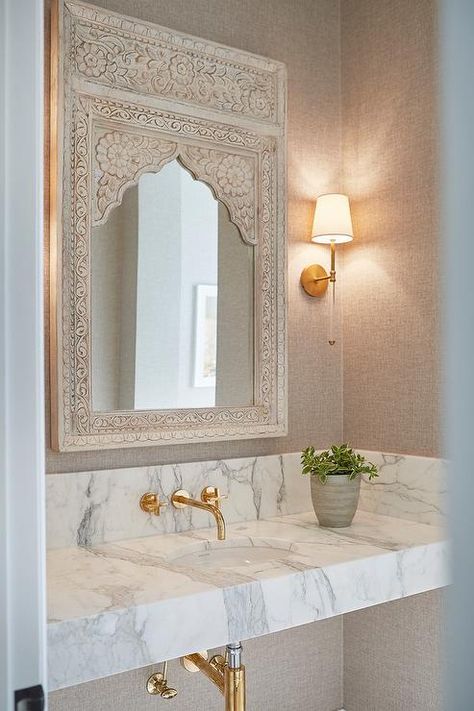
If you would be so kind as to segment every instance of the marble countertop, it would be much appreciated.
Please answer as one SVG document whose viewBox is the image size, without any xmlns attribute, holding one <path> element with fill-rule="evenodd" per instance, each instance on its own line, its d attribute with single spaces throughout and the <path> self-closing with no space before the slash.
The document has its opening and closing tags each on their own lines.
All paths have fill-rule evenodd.
<svg viewBox="0 0 474 711">
<path fill-rule="evenodd" d="M 194 651 L 211 648 L 285 629 L 441 587 L 447 584 L 447 547 L 443 530 L 438 527 L 360 511 L 349 529 L 323 529 L 318 527 L 313 513 L 289 515 L 263 520 L 230 524 L 226 542 L 215 542 L 215 529 L 204 529 L 121 541 L 99 545 L 51 550 L 48 555 L 48 642 L 50 691 L 181 656 Z M 212 553 L 239 547 L 235 564 L 213 568 L 206 565 L 206 559 L 212 562 Z M 244 549 L 273 548 L 273 559 L 248 562 Z M 192 567 L 181 562 L 178 557 L 195 552 L 204 567 Z"/>
</svg>

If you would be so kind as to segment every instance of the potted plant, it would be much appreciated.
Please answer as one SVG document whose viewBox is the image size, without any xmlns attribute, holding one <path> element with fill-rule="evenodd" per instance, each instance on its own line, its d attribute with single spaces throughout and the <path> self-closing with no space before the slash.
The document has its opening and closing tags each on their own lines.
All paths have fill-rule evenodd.
<svg viewBox="0 0 474 711">
<path fill-rule="evenodd" d="M 346 444 L 340 444 L 319 453 L 311 446 L 303 450 L 301 457 L 303 475 L 309 474 L 311 479 L 311 493 L 313 506 L 320 526 L 333 528 L 350 526 L 356 512 L 359 500 L 361 475 L 366 475 L 370 480 L 379 475 L 376 465 L 366 461 L 365 457 L 356 452 Z"/>
</svg>

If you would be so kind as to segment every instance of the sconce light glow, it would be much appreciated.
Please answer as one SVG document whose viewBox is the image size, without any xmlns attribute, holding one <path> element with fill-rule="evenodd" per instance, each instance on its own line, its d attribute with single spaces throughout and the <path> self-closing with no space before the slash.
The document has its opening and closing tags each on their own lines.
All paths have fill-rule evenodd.
<svg viewBox="0 0 474 711">
<path fill-rule="evenodd" d="M 319 196 L 317 200 L 315 209 L 312 233 L 312 241 L 318 243 L 329 244 L 333 243 L 338 244 L 349 242 L 353 240 L 353 231 L 349 199 L 347 195 L 333 193 Z"/>
<path fill-rule="evenodd" d="M 313 242 L 330 245 L 331 259 L 329 274 L 320 264 L 312 264 L 304 269 L 300 278 L 300 283 L 307 294 L 314 297 L 323 295 L 331 284 L 331 292 L 329 304 L 329 327 L 328 342 L 332 347 L 335 343 L 335 308 L 336 260 L 335 255 L 336 245 L 353 241 L 353 231 L 349 199 L 347 195 L 332 193 L 319 196 L 315 208 L 312 234 L 311 238 Z"/>
</svg>

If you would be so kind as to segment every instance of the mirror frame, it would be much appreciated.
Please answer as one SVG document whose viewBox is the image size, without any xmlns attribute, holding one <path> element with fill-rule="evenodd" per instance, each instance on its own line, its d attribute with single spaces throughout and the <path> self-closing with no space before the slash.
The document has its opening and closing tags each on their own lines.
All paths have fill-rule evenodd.
<svg viewBox="0 0 474 711">
<path fill-rule="evenodd" d="M 82 3 L 59 0 L 53 4 L 52 20 L 50 190 L 52 448 L 67 451 L 283 436 L 287 434 L 286 161 L 286 65 Z M 131 411 L 94 412 L 91 399 L 90 238 L 92 227 L 103 222 L 114 205 L 119 204 L 124 191 L 146 172 L 156 172 L 176 158 L 198 179 L 210 186 L 215 197 L 225 204 L 244 241 L 255 248 L 254 329 L 254 404 L 250 406 Z"/>
</svg>

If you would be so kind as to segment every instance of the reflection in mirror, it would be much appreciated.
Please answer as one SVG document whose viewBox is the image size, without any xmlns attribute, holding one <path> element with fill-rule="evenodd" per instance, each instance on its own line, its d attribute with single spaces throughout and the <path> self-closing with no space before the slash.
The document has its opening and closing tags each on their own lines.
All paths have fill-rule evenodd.
<svg viewBox="0 0 474 711">
<path fill-rule="evenodd" d="M 230 221 L 227 208 L 214 198 L 209 186 L 196 180 L 176 160 L 157 173 L 145 173 L 137 183 L 125 191 L 120 205 L 113 209 L 104 223 L 93 227 L 91 253 L 92 288 L 92 408 L 96 411 L 108 411 L 252 405 L 254 401 L 254 363 L 253 359 L 254 248 L 243 241 L 237 227 Z"/>
</svg>

